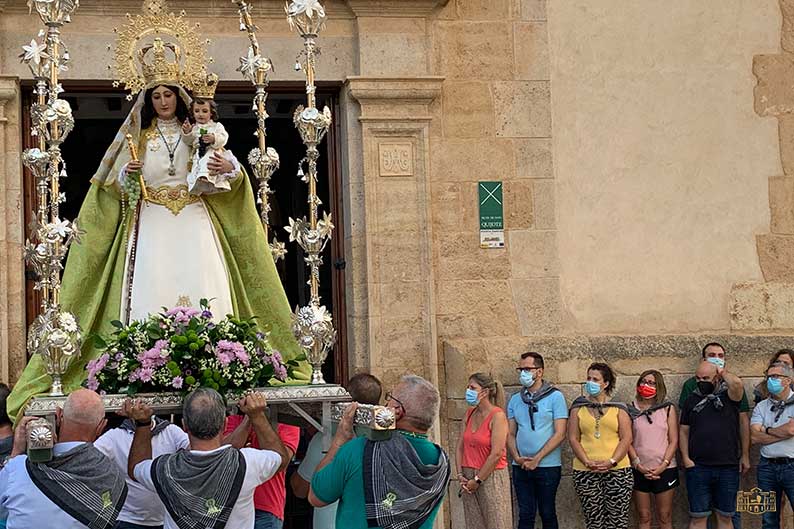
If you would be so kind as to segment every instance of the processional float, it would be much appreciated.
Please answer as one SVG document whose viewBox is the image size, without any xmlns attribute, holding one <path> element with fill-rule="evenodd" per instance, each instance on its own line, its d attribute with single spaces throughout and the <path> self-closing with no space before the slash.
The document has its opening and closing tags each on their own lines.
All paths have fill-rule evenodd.
<svg viewBox="0 0 794 529">
<path fill-rule="evenodd" d="M 62 310 L 60 304 L 60 277 L 67 248 L 83 234 L 76 222 L 60 219 L 59 205 L 66 200 L 60 189 L 60 179 L 68 175 L 59 147 L 75 126 L 69 102 L 59 97 L 63 91 L 58 75 L 68 67 L 69 53 L 61 38 L 61 30 L 78 8 L 79 0 L 28 0 L 29 9 L 36 12 L 45 27 L 23 49 L 21 60 L 28 65 L 34 77 L 36 98 L 31 107 L 32 133 L 38 140 L 38 146 L 24 151 L 21 159 L 36 180 L 36 207 L 30 237 L 25 246 L 24 258 L 36 274 L 35 289 L 41 292 L 41 313 L 30 326 L 28 334 L 28 353 L 40 355 L 52 380 L 50 395 L 32 398 L 24 414 L 51 418 L 65 399 L 61 378 L 69 365 L 79 357 L 82 340 L 80 328 L 74 315 Z M 292 330 L 312 369 L 310 385 L 255 388 L 264 393 L 269 403 L 272 421 L 284 415 L 307 422 L 324 433 L 328 443 L 331 423 L 340 419 L 350 397 L 341 386 L 324 383 L 322 366 L 336 339 L 331 313 L 321 303 L 319 292 L 322 255 L 334 228 L 329 213 L 319 213 L 321 202 L 317 194 L 317 163 L 321 153 L 318 148 L 333 120 L 329 108 L 317 109 L 315 77 L 318 35 L 325 25 L 326 12 L 318 0 L 294 0 L 285 5 L 287 20 L 303 41 L 303 48 L 295 67 L 305 73 L 307 103 L 296 108 L 293 121 L 307 150 L 297 169 L 297 176 L 308 185 L 308 217 L 289 219 L 289 241 L 298 243 L 309 271 L 309 299 L 307 305 L 296 307 L 292 317 Z M 251 5 L 247 0 L 231 0 L 240 17 L 240 29 L 249 39 L 247 54 L 241 58 L 238 70 L 254 87 L 253 110 L 257 118 L 257 146 L 247 156 L 258 185 L 257 200 L 266 240 L 271 232 L 269 214 L 270 181 L 280 164 L 278 153 L 267 145 L 266 134 L 268 76 L 273 69 L 271 60 L 263 56 L 256 34 Z M 378 406 L 361 406 L 356 414 L 355 423 L 373 431 L 394 429 L 394 414 L 390 409 Z M 185 16 L 166 12 L 165 0 L 143 0 L 143 17 L 150 17 L 149 36 L 157 40 L 157 32 Z M 160 414 L 181 413 L 182 393 L 136 394 Z M 107 412 L 118 411 L 128 395 L 102 395 Z M 268 246 L 275 261 L 285 256 L 286 246 L 274 236 Z M 39 431 L 45 445 L 48 436 Z"/>
</svg>

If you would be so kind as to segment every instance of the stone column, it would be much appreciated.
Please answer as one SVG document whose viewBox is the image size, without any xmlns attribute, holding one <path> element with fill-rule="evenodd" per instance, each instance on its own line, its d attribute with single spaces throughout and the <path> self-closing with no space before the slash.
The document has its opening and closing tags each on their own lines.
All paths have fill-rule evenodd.
<svg viewBox="0 0 794 529">
<path fill-rule="evenodd" d="M 347 82 L 346 93 L 361 105 L 356 125 L 353 115 L 346 114 L 348 134 L 348 159 L 346 165 L 350 200 L 358 200 L 356 218 L 350 219 L 350 239 L 347 244 L 357 269 L 349 272 L 353 302 L 352 311 L 359 324 L 350 327 L 357 342 L 351 362 L 353 368 L 366 369 L 383 378 L 386 387 L 392 387 L 399 376 L 407 371 L 417 373 L 438 384 L 438 361 L 434 323 L 432 241 L 431 223 L 429 219 L 429 141 L 437 122 L 433 121 L 434 103 L 441 94 L 442 77 L 387 78 L 350 77 Z"/>
<path fill-rule="evenodd" d="M 26 363 L 25 330 L 25 289 L 23 256 L 23 246 L 25 241 L 23 206 L 23 175 L 20 155 L 21 149 L 20 91 L 17 78 L 0 77 L 0 382 L 15 382 Z"/>
</svg>

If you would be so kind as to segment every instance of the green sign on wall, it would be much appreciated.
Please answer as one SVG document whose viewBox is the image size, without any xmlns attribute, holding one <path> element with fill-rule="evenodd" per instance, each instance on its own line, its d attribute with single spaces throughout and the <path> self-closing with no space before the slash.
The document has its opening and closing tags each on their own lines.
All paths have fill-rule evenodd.
<svg viewBox="0 0 794 529">
<path fill-rule="evenodd" d="M 482 248 L 501 248 L 505 247 L 504 236 L 503 193 L 502 182 L 498 181 L 480 181 L 478 187 L 479 209 L 480 243 Z"/>
</svg>

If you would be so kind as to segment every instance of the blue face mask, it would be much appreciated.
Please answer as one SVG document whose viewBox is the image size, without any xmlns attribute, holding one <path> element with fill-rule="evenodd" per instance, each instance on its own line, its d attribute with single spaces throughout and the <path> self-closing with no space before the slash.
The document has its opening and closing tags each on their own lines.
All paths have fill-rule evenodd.
<svg viewBox="0 0 794 529">
<path fill-rule="evenodd" d="M 767 384 L 767 388 L 770 394 L 775 395 L 779 394 L 783 391 L 784 387 L 782 382 L 778 379 L 772 378 L 768 378 L 766 384 Z"/>
<path fill-rule="evenodd" d="M 471 406 L 475 406 L 479 404 L 480 400 L 478 396 L 478 391 L 474 390 L 470 388 L 466 388 L 465 397 L 467 404 Z"/>
<path fill-rule="evenodd" d="M 725 364 L 725 363 L 724 359 L 716 357 L 711 357 L 707 358 L 707 361 L 715 365 L 720 369 L 724 368 Z"/>
<path fill-rule="evenodd" d="M 531 371 L 527 371 L 525 370 L 520 372 L 519 379 L 520 384 L 525 387 L 530 387 L 534 384 L 535 380 L 534 373 Z"/>
<path fill-rule="evenodd" d="M 584 386 L 586 393 L 591 396 L 596 396 L 600 394 L 602 390 L 601 386 L 597 382 L 591 381 L 587 381 Z"/>
</svg>

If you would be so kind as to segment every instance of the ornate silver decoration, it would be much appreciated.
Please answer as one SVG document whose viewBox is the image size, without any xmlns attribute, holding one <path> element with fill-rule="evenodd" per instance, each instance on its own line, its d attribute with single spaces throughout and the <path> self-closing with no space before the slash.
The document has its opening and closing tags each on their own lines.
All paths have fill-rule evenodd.
<svg viewBox="0 0 794 529">
<path fill-rule="evenodd" d="M 32 420 L 27 426 L 28 432 L 28 447 L 33 450 L 52 449 L 54 445 L 54 436 L 49 422 L 43 418 Z"/>
<path fill-rule="evenodd" d="M 250 44 L 246 57 L 240 57 L 240 65 L 238 69 L 246 79 L 252 83 L 256 90 L 253 100 L 253 110 L 257 117 L 257 129 L 254 134 L 258 141 L 258 147 L 251 151 L 248 159 L 258 183 L 257 202 L 260 206 L 260 215 L 264 230 L 266 239 L 268 238 L 270 206 L 268 197 L 272 192 L 269 183 L 273 174 L 279 167 L 279 157 L 274 149 L 266 146 L 266 119 L 269 117 L 266 110 L 268 75 L 273 69 L 270 59 L 262 56 L 256 33 L 258 28 L 254 25 L 251 15 L 251 5 L 245 0 L 232 0 L 237 6 L 240 19 L 240 31 L 246 32 L 249 38 Z M 277 244 L 275 237 L 269 247 L 274 260 L 283 259 L 286 253 L 286 246 Z"/>
<path fill-rule="evenodd" d="M 42 293 L 41 313 L 31 325 L 28 334 L 28 349 L 31 354 L 39 354 L 44 360 L 47 372 L 52 378 L 51 395 L 61 395 L 63 390 L 61 379 L 70 362 L 80 351 L 81 335 L 79 326 L 73 314 L 60 311 L 60 272 L 63 267 L 62 262 L 71 243 L 79 239 L 80 231 L 76 223 L 60 218 L 59 208 L 64 196 L 60 189 L 60 178 L 67 177 L 59 146 L 74 128 L 74 119 L 69 102 L 58 97 L 63 91 L 58 75 L 68 67 L 69 53 L 60 38 L 60 28 L 70 21 L 70 17 L 79 4 L 79 0 L 28 0 L 29 9 L 36 12 L 46 28 L 38 33 L 38 37 L 22 48 L 21 61 L 28 65 L 36 80 L 36 98 L 31 107 L 32 121 L 32 135 L 38 139 L 38 146 L 24 151 L 22 155 L 23 164 L 30 169 L 36 180 L 36 212 L 32 225 L 32 236 L 26 243 L 24 251 L 25 260 L 36 276 L 35 289 Z"/>
<path fill-rule="evenodd" d="M 306 155 L 299 164 L 298 177 L 308 185 L 309 218 L 289 219 L 289 226 L 284 228 L 289 232 L 290 242 L 297 242 L 304 252 L 304 260 L 309 268 L 310 301 L 306 307 L 296 307 L 292 320 L 292 328 L 312 367 L 311 384 L 325 384 L 321 369 L 329 351 L 335 343 L 336 335 L 330 313 L 321 305 L 319 293 L 319 268 L 322 263 L 322 254 L 331 236 L 334 227 L 328 212 L 319 219 L 318 207 L 322 204 L 317 194 L 317 161 L 319 157 L 318 146 L 327 132 L 332 122 L 331 110 L 326 106 L 321 113 L 316 106 L 315 61 L 319 51 L 315 42 L 319 32 L 324 26 L 326 18 L 325 10 L 319 0 L 294 0 L 285 6 L 288 22 L 304 41 L 304 48 L 296 61 L 296 70 L 303 70 L 306 77 L 307 104 L 296 109 L 292 119 L 306 147 Z"/>
<path fill-rule="evenodd" d="M 255 390 L 263 393 L 269 405 L 285 405 L 289 403 L 311 403 L 336 402 L 350 400 L 350 396 L 343 387 L 335 385 L 325 385 L 321 386 L 287 386 L 260 388 Z M 156 394 L 138 394 L 133 397 L 140 400 L 154 409 L 156 414 L 181 413 L 184 395 L 180 393 L 158 393 Z M 57 407 L 62 408 L 66 400 L 65 396 L 36 397 L 31 400 L 25 410 L 25 415 L 44 416 L 54 414 Z M 115 412 L 120 410 L 124 402 L 130 396 L 119 394 L 107 394 L 102 396 L 106 412 Z M 233 407 L 241 395 L 240 393 L 230 393 L 226 395 L 229 406 Z"/>
<path fill-rule="evenodd" d="M 358 404 L 354 421 L 354 425 L 368 427 L 373 430 L 390 430 L 395 429 L 396 419 L 394 411 L 390 408 L 384 406 L 364 404 Z M 330 417 L 333 422 L 340 422 L 350 403 L 339 403 L 331 406 L 331 410 Z"/>
</svg>

